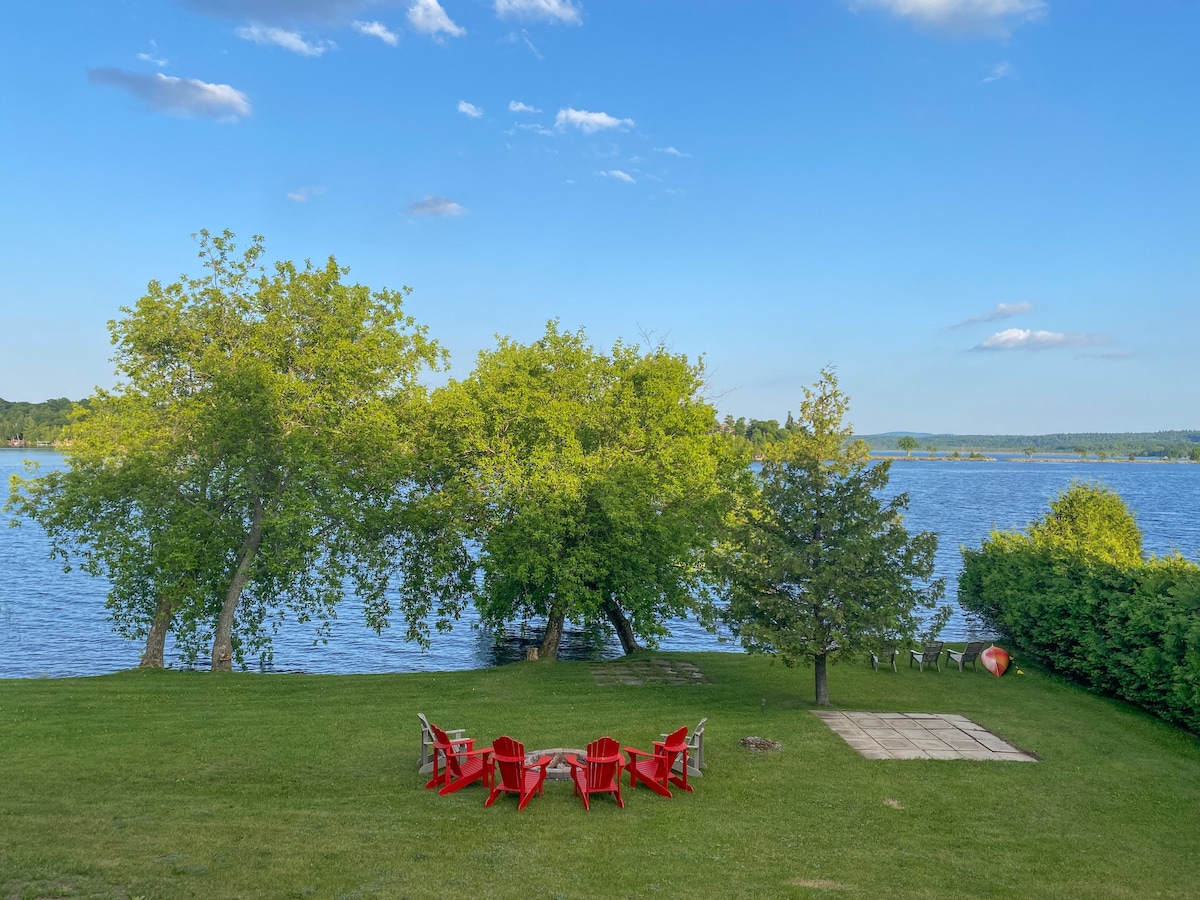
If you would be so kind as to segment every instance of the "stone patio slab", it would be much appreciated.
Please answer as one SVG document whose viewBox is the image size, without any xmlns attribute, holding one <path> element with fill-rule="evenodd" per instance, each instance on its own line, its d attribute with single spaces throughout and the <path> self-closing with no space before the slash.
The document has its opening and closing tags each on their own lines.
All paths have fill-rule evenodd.
<svg viewBox="0 0 1200 900">
<path fill-rule="evenodd" d="M 852 748 L 867 759 L 963 759 L 985 761 L 1012 761 L 1035 762 L 1038 757 L 1012 745 L 980 725 L 959 714 L 911 713 L 878 713 L 855 711 L 833 711 L 813 710 L 813 714 L 822 720 Z"/>
</svg>

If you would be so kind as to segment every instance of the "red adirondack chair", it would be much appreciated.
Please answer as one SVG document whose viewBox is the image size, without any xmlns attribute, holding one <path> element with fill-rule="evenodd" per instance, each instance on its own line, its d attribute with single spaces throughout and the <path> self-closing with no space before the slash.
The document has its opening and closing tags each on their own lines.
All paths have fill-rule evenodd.
<svg viewBox="0 0 1200 900">
<path fill-rule="evenodd" d="M 435 737 L 433 778 L 427 786 L 442 784 L 438 794 L 447 795 L 477 781 L 481 781 L 485 787 L 490 787 L 490 758 L 493 747 L 474 749 L 474 739 L 451 739 L 443 729 L 431 723 L 430 727 Z M 444 767 L 439 774 L 439 757 Z"/>
<path fill-rule="evenodd" d="M 575 795 L 581 797 L 585 810 L 590 810 L 589 795 L 596 793 L 613 793 L 620 808 L 624 807 L 620 784 L 620 775 L 626 761 L 616 740 L 606 735 L 587 745 L 585 760 L 581 762 L 574 753 L 565 755 L 564 760 L 571 769 L 571 776 L 575 786 Z"/>
<path fill-rule="evenodd" d="M 662 741 L 653 742 L 654 752 L 648 752 L 629 747 L 624 748 L 631 758 L 628 766 L 631 790 L 640 781 L 657 793 L 668 798 L 672 797 L 668 784 L 673 784 L 689 792 L 693 790 L 687 780 L 687 727 L 683 726 L 670 734 Z M 682 753 L 682 775 L 672 773 L 672 766 Z"/>
<path fill-rule="evenodd" d="M 542 756 L 534 763 L 527 763 L 523 744 L 507 736 L 500 736 L 493 743 L 490 765 L 492 786 L 490 795 L 485 802 L 485 807 L 492 805 L 502 792 L 516 793 L 519 797 L 518 811 L 524 809 L 533 796 L 541 793 L 549 764 L 554 758 L 550 756 Z"/>
</svg>

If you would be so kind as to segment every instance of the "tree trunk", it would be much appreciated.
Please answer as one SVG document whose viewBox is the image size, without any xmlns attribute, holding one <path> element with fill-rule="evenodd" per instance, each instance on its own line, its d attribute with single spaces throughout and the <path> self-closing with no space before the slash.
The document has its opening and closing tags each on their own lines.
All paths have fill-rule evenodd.
<svg viewBox="0 0 1200 900">
<path fill-rule="evenodd" d="M 632 625 L 620 606 L 615 600 L 609 598 L 604 601 L 602 608 L 605 614 L 613 626 L 620 640 L 624 653 L 628 655 L 643 649 L 638 643 Z"/>
<path fill-rule="evenodd" d="M 173 615 L 173 611 L 170 601 L 160 596 L 157 602 L 157 606 L 146 641 L 145 648 L 139 664 L 140 668 L 157 668 L 161 669 L 165 667 L 164 657 L 165 639 L 168 632 Z"/>
<path fill-rule="evenodd" d="M 827 679 L 827 673 L 826 666 L 827 658 L 825 654 L 815 654 L 814 659 L 815 687 L 815 696 L 817 705 L 822 706 L 826 706 L 830 705 Z"/>
<path fill-rule="evenodd" d="M 262 500 L 258 499 L 255 504 L 250 528 L 245 537 L 239 555 L 238 564 L 226 594 L 219 619 L 213 645 L 211 671 L 232 671 L 232 651 L 231 632 L 237 606 L 242 592 L 249 579 L 254 560 L 262 539 L 264 510 Z"/>
<path fill-rule="evenodd" d="M 565 613 L 560 612 L 553 607 L 547 621 L 546 628 L 539 653 L 539 658 L 553 661 L 557 659 L 558 648 L 562 637 L 565 618 Z"/>
</svg>

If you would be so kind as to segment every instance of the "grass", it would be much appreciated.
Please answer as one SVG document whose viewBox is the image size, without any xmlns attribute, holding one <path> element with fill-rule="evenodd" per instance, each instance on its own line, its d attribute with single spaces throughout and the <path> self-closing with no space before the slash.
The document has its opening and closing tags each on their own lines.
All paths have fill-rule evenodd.
<svg viewBox="0 0 1200 900">
<path fill-rule="evenodd" d="M 1200 740 L 1124 705 L 1095 697 L 1034 670 L 997 680 L 985 673 L 874 671 L 864 664 L 831 668 L 831 695 L 840 708 L 964 714 L 1042 759 L 1037 763 L 864 760 L 809 713 L 812 673 L 736 654 L 674 654 L 701 667 L 711 684 L 597 685 L 589 663 L 521 663 L 490 670 L 430 674 L 334 676 L 128 672 L 98 678 L 0 681 L 0 897 L 190 898 L 253 897 L 881 897 L 1110 898 L 1195 897 L 1200 880 Z M 511 796 L 484 810 L 484 791 L 475 785 L 446 798 L 425 790 L 416 769 L 418 710 L 446 727 L 464 727 L 484 742 L 508 732 L 532 748 L 583 745 L 604 732 L 645 749 L 660 733 L 707 716 L 707 769 L 693 794 L 665 800 L 645 790 L 625 791 L 626 810 L 600 796 L 586 814 L 566 783 L 553 783 L 520 814 Z M 781 753 L 752 755 L 736 743 L 751 734 L 783 742 Z"/>
</svg>

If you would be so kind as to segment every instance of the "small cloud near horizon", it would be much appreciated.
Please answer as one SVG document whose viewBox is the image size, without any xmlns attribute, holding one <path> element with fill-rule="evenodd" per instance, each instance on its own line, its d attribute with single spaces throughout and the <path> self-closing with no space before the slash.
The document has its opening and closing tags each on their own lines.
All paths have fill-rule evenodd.
<svg viewBox="0 0 1200 900">
<path fill-rule="evenodd" d="M 1001 303 L 985 314 L 968 318 L 951 326 L 951 328 L 960 328 L 974 324 L 992 322 L 1033 311 L 1033 304 L 1025 301 L 1016 303 Z"/>
<path fill-rule="evenodd" d="M 261 45 L 272 45 L 304 56 L 319 57 L 336 46 L 331 41 L 322 41 L 318 43 L 310 43 L 298 32 L 276 27 L 253 24 L 237 28 L 234 33 L 242 39 Z"/>
<path fill-rule="evenodd" d="M 994 65 L 989 75 L 982 79 L 982 83 L 990 83 L 1011 76 L 1013 72 L 1012 66 L 1007 61 L 1003 61 Z"/>
<path fill-rule="evenodd" d="M 195 79 L 186 79 L 157 73 L 145 75 L 114 68 L 86 68 L 86 75 L 90 83 L 122 89 L 143 101 L 151 110 L 179 117 L 207 117 L 223 123 L 232 123 L 251 115 L 252 109 L 247 95 L 229 85 L 208 83 Z"/>
<path fill-rule="evenodd" d="M 460 100 L 457 105 L 457 110 L 461 113 L 471 118 L 476 119 L 482 117 L 483 113 L 482 108 L 476 106 L 464 100 Z"/>
<path fill-rule="evenodd" d="M 582 24 L 581 10 L 568 0 L 495 0 L 494 7 L 496 13 L 500 18 L 513 17 L 539 20 L 561 24 Z"/>
<path fill-rule="evenodd" d="M 992 334 L 971 350 L 974 351 L 1003 351 L 1026 350 L 1034 351 L 1058 349 L 1066 349 L 1111 344 L 1110 339 L 1102 335 L 1079 333 L 1063 333 L 1040 330 L 1011 328 Z"/>
<path fill-rule="evenodd" d="M 287 193 L 288 199 L 298 203 L 303 203 L 312 197 L 320 196 L 325 193 L 324 187 L 305 186 L 293 191 Z"/>
<path fill-rule="evenodd" d="M 399 36 L 387 28 L 383 23 L 376 21 L 362 21 L 356 20 L 351 23 L 353 28 L 361 34 L 367 36 L 376 37 L 390 46 L 398 46 Z"/>
<path fill-rule="evenodd" d="M 633 120 L 628 118 L 617 118 L 603 112 L 594 112 L 569 108 L 559 109 L 556 117 L 555 128 L 562 129 L 571 125 L 586 134 L 591 134 L 601 130 L 624 127 L 631 127 L 635 124 Z"/>
<path fill-rule="evenodd" d="M 430 196 L 411 205 L 404 213 L 410 216 L 445 217 L 461 216 L 466 213 L 466 208 L 449 198 L 438 196 Z"/>
<path fill-rule="evenodd" d="M 627 173 L 621 170 L 615 169 L 611 170 L 598 172 L 601 176 L 613 178 L 623 182 L 632 184 L 636 183 L 635 179 Z"/>
<path fill-rule="evenodd" d="M 542 110 L 528 105 L 519 101 L 514 100 L 509 102 L 508 106 L 509 112 L 520 113 L 540 113 Z"/>
</svg>

